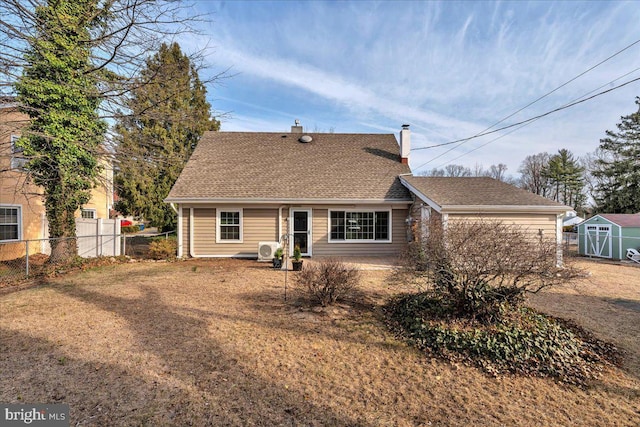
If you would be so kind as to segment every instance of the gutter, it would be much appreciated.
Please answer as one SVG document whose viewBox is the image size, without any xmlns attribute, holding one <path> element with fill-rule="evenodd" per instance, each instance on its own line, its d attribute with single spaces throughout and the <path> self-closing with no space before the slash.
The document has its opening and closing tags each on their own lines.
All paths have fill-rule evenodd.
<svg viewBox="0 0 640 427">
<path fill-rule="evenodd" d="M 440 208 L 448 213 L 502 213 L 506 212 L 511 213 L 542 213 L 555 214 L 566 213 L 570 208 L 563 206 L 526 205 L 444 205 Z"/>
<path fill-rule="evenodd" d="M 259 198 L 241 199 L 219 198 L 169 198 L 162 200 L 166 203 L 203 204 L 262 204 L 289 205 L 338 204 L 336 205 L 347 204 L 351 205 L 358 204 L 403 204 L 401 205 L 411 204 L 414 200 L 410 199 L 273 199 Z"/>
</svg>

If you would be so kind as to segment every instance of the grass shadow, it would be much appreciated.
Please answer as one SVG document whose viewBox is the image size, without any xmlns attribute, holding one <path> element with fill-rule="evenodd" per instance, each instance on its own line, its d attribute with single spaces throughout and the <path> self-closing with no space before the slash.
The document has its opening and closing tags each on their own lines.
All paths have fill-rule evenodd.
<svg viewBox="0 0 640 427">
<path fill-rule="evenodd" d="M 193 423 L 203 425 L 251 425 L 305 424 L 344 425 L 355 424 L 355 421 L 305 400 L 304 396 L 291 390 L 285 390 L 243 367 L 236 355 L 229 353 L 209 336 L 208 326 L 215 316 L 207 311 L 190 310 L 187 314 L 182 314 L 179 309 L 165 302 L 163 296 L 156 288 L 149 286 L 140 286 L 141 295 L 134 299 L 109 295 L 81 286 L 60 286 L 55 289 L 71 298 L 114 314 L 125 321 L 133 333 L 134 347 L 138 352 L 149 352 L 161 360 L 163 373 L 192 391 L 189 400 L 179 401 L 176 406 L 178 424 Z M 158 419 L 165 424 L 167 415 Z M 172 400 L 166 400 L 165 405 L 173 405 Z M 228 382 L 231 377 L 234 384 Z"/>
</svg>

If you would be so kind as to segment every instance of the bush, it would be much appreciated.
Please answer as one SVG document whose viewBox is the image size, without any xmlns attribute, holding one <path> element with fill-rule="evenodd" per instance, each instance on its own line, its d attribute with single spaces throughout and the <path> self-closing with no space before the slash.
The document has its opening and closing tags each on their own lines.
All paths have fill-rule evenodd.
<svg viewBox="0 0 640 427">
<path fill-rule="evenodd" d="M 527 308 L 522 308 L 512 311 L 509 317 L 491 325 L 456 318 L 451 304 L 427 293 L 401 296 L 386 306 L 392 323 L 397 331 L 416 347 L 447 359 L 466 359 L 490 374 L 511 373 L 553 377 L 570 384 L 583 384 L 586 380 L 597 377 L 601 369 L 601 362 L 615 361 L 617 351 L 614 346 L 595 339 L 574 326 L 572 331 L 559 321 Z M 582 340 L 583 335 L 589 340 Z"/>
<path fill-rule="evenodd" d="M 524 301 L 526 293 L 535 293 L 545 288 L 566 283 L 584 273 L 568 265 L 558 266 L 558 246 L 555 239 L 532 233 L 516 225 L 505 224 L 498 221 L 458 221 L 449 223 L 445 229 L 436 219 L 429 226 L 429 234 L 422 241 L 413 243 L 407 257 L 405 272 L 421 281 L 421 289 L 430 289 L 442 298 L 452 302 L 455 306 L 457 316 L 473 318 L 491 323 L 515 308 L 520 307 Z"/>
<path fill-rule="evenodd" d="M 352 267 L 349 267 L 342 262 L 334 259 L 329 259 L 315 264 L 306 264 L 297 277 L 297 286 L 312 299 L 324 306 L 330 305 L 352 293 L 358 285 L 360 278 L 360 272 Z"/>
<path fill-rule="evenodd" d="M 176 239 L 167 239 L 163 238 L 156 240 L 152 241 L 149 245 L 149 253 L 152 258 L 157 260 L 174 258 L 177 253 L 177 243 Z"/>
<path fill-rule="evenodd" d="M 121 228 L 121 232 L 124 233 L 135 233 L 139 231 L 139 226 L 137 225 L 132 225 L 130 226 L 122 226 Z"/>
</svg>

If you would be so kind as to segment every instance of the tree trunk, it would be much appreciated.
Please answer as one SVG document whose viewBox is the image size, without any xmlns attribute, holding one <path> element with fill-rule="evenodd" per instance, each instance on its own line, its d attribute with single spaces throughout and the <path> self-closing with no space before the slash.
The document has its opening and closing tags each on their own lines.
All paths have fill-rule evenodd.
<svg viewBox="0 0 640 427">
<path fill-rule="evenodd" d="M 45 204 L 47 211 L 47 216 L 49 223 L 49 234 L 51 246 L 51 255 L 48 261 L 53 264 L 62 264 L 68 262 L 77 256 L 75 213 L 76 208 L 55 203 L 56 197 L 51 197 L 46 200 Z"/>
</svg>

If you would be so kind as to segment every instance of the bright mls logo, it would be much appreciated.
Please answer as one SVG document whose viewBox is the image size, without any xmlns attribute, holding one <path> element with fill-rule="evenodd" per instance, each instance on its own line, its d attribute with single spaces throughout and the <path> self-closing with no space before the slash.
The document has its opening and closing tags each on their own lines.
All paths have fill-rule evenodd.
<svg viewBox="0 0 640 427">
<path fill-rule="evenodd" d="M 43 427 L 69 427 L 69 405 L 63 404 L 48 405 L 44 404 L 19 405 L 17 404 L 0 404 L 0 424 L 2 427 L 21 426 L 25 425 Z"/>
</svg>

